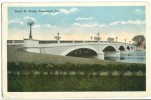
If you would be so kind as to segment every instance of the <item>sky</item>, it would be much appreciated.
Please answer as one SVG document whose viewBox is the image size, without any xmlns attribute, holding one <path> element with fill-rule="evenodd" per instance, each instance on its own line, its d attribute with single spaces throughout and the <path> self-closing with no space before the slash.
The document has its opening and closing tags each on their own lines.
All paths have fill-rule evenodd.
<svg viewBox="0 0 151 100">
<path fill-rule="evenodd" d="M 32 33 L 33 39 L 42 40 L 55 40 L 54 35 L 55 37 L 59 31 L 61 39 L 62 40 L 88 40 L 92 39 L 89 37 L 96 37 L 99 31 L 100 35 L 102 41 L 106 41 L 108 37 L 114 38 L 117 37 L 119 42 L 124 42 L 125 38 L 127 42 L 132 41 L 132 38 L 137 35 L 145 35 L 146 33 L 146 21 L 145 6 L 82 6 L 84 7 L 80 6 L 59 7 L 55 6 L 57 7 L 52 6 L 54 7 L 9 7 L 8 10 L 8 39 L 11 40 L 21 40 L 27 38 L 29 38 L 29 27 L 26 23 L 30 20 L 34 20 L 34 26 L 32 26 Z"/>
</svg>

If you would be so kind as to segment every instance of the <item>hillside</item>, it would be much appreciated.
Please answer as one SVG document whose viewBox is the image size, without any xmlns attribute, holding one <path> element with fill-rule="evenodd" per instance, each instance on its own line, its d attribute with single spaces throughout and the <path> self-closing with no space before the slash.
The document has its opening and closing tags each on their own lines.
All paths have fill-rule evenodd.
<svg viewBox="0 0 151 100">
<path fill-rule="evenodd" d="M 37 64 L 40 63 L 64 63 L 68 62 L 73 63 L 78 63 L 83 64 L 81 63 L 94 64 L 106 64 L 104 65 L 109 64 L 121 64 L 118 62 L 109 61 L 105 60 L 101 60 L 89 58 L 82 58 L 76 57 L 62 56 L 54 55 L 46 54 L 32 53 L 24 51 L 22 46 L 9 46 L 11 45 L 7 46 L 8 49 L 7 50 L 8 62 L 32 62 Z"/>
</svg>

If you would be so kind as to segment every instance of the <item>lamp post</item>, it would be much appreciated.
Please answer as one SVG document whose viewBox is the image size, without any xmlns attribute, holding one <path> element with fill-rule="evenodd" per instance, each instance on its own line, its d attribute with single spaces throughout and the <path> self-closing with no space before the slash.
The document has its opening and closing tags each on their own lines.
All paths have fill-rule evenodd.
<svg viewBox="0 0 151 100">
<path fill-rule="evenodd" d="M 34 21 L 33 20 L 29 20 L 27 24 L 29 27 L 30 25 L 30 32 L 29 39 L 32 39 L 32 26 L 34 25 Z"/>
<path fill-rule="evenodd" d="M 126 38 L 125 41 L 125 50 L 127 45 L 126 44 Z"/>
<path fill-rule="evenodd" d="M 116 44 L 117 42 L 118 37 L 116 35 Z"/>
<path fill-rule="evenodd" d="M 126 44 L 126 40 L 125 38 L 125 42 Z"/>
<path fill-rule="evenodd" d="M 101 38 L 100 37 L 100 33 L 99 32 L 97 33 L 98 37 L 98 43 L 99 43 Z"/>
<path fill-rule="evenodd" d="M 99 51 L 100 47 L 100 41 L 101 39 L 99 31 L 97 34 L 97 37 L 94 37 L 95 40 L 98 41 L 98 55 L 100 53 L 100 49 Z"/>
<path fill-rule="evenodd" d="M 58 41 L 59 44 L 60 42 L 61 37 L 59 36 L 60 34 L 58 31 L 57 36 L 53 37 Z"/>
<path fill-rule="evenodd" d="M 99 43 L 101 39 L 100 34 L 98 31 L 97 36 L 98 37 L 94 37 L 94 40 L 98 41 L 98 43 Z"/>
<path fill-rule="evenodd" d="M 116 35 L 116 51 L 117 49 L 117 41 L 118 37 Z"/>
</svg>

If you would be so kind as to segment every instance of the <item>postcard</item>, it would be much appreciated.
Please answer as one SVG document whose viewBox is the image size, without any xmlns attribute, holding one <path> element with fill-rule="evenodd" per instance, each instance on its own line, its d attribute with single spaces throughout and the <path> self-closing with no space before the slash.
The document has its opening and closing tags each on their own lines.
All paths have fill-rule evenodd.
<svg viewBox="0 0 151 100">
<path fill-rule="evenodd" d="M 149 7 L 149 2 L 89 2 L 61 3 L 2 3 L 2 57 L 3 97 L 7 99 L 39 99 L 66 98 L 70 99 L 83 98 L 87 99 L 90 98 L 100 98 L 143 97 L 149 96 L 151 92 L 150 71 L 151 73 L 150 58 L 150 39 L 151 39 L 149 26 L 150 22 Z"/>
</svg>

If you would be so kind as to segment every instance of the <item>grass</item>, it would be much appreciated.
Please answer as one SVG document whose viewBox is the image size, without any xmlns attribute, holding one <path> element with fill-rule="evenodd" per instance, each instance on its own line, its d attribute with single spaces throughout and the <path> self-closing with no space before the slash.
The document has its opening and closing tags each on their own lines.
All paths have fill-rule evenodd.
<svg viewBox="0 0 151 100">
<path fill-rule="evenodd" d="M 133 76 L 129 77 L 123 76 L 125 77 L 115 76 L 111 77 L 107 76 L 86 76 L 75 75 L 71 76 L 55 75 L 9 75 L 8 78 L 8 91 L 11 92 L 40 92 L 61 91 L 145 91 L 145 76 L 135 77 Z"/>
</svg>

